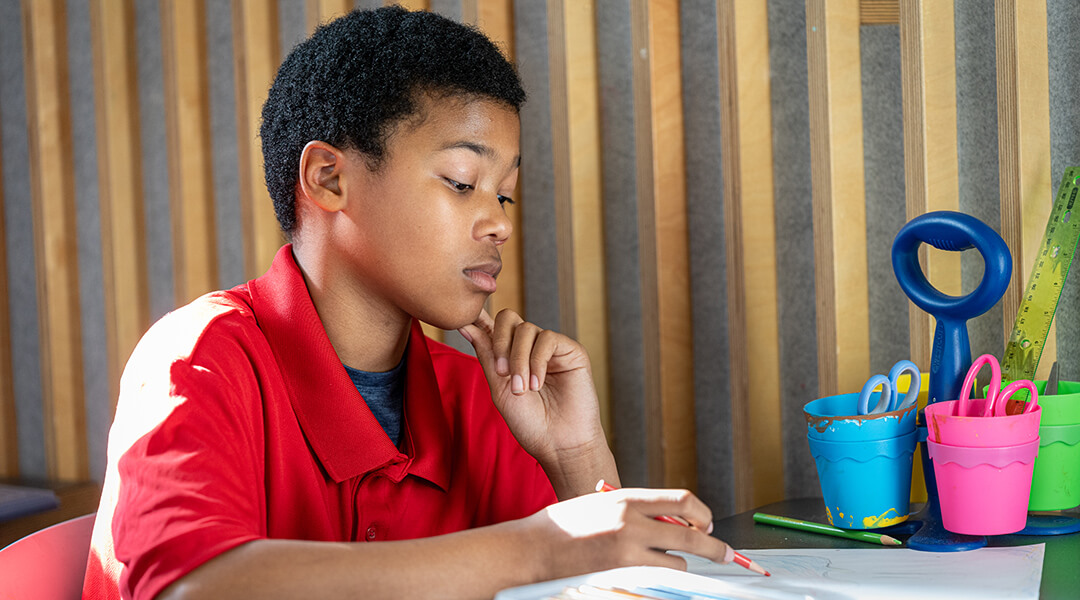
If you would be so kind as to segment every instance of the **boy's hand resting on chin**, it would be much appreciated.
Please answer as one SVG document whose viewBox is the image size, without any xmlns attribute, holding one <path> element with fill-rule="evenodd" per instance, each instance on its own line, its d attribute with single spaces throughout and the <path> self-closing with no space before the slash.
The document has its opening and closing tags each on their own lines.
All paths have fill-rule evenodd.
<svg viewBox="0 0 1080 600">
<path fill-rule="evenodd" d="M 461 328 L 460 332 L 473 346 L 489 383 L 493 401 L 522 447 L 538 460 L 548 474 L 561 500 L 592 491 L 598 477 L 614 478 L 614 461 L 607 446 L 600 420 L 599 408 L 588 355 L 581 344 L 567 336 L 523 320 L 516 312 L 507 309 L 499 312 L 495 319 L 483 310 L 474 323 Z"/>
</svg>

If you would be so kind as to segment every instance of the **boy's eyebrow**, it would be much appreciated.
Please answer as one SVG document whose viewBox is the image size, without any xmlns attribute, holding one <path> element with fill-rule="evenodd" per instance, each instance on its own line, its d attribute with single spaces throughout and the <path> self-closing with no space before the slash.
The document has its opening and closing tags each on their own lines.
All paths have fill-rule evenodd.
<svg viewBox="0 0 1080 600">
<path fill-rule="evenodd" d="M 456 149 L 467 149 L 477 154 L 482 157 L 492 159 L 496 159 L 496 153 L 491 147 L 479 143 L 462 140 L 447 144 L 439 149 L 442 151 Z M 521 161 L 521 157 L 519 154 L 514 161 L 514 167 L 520 167 Z"/>
</svg>

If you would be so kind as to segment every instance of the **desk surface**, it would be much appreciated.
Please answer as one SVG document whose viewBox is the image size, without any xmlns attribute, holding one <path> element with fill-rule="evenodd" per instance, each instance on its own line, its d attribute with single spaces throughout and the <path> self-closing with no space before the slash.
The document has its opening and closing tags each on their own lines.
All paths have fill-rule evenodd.
<svg viewBox="0 0 1080 600">
<path fill-rule="evenodd" d="M 737 549 L 802 548 L 856 548 L 863 549 L 878 548 L 883 551 L 889 551 L 887 547 L 780 527 L 756 524 L 752 518 L 754 511 L 823 523 L 828 523 L 822 498 L 807 498 L 778 502 L 716 521 L 713 535 L 725 541 Z M 988 546 L 1015 546 L 1045 543 L 1045 552 L 1040 597 L 1048 599 L 1075 598 L 1080 594 L 1080 533 L 1067 535 L 1048 536 L 1012 535 L 992 536 L 988 538 Z M 908 535 L 893 535 L 905 541 Z"/>
</svg>

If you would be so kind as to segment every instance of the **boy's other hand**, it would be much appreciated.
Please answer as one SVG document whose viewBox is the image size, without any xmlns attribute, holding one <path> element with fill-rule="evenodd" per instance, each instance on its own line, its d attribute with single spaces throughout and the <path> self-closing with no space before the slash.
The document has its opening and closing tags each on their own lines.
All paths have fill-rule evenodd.
<svg viewBox="0 0 1080 600">
<path fill-rule="evenodd" d="M 458 330 L 473 346 L 488 379 L 494 403 L 523 448 L 539 460 L 545 469 L 569 462 L 589 462 L 576 455 L 599 452 L 609 455 L 600 421 L 599 408 L 588 356 L 582 345 L 567 336 L 523 320 L 516 312 L 505 308 L 494 319 L 482 309 L 477 321 Z M 593 484 L 600 474 L 593 472 L 588 474 Z"/>
<path fill-rule="evenodd" d="M 546 563 L 550 570 L 545 576 L 554 578 L 627 566 L 650 565 L 686 570 L 686 561 L 678 555 L 666 554 L 665 550 L 676 550 L 690 553 L 718 562 L 730 562 L 734 557 L 734 551 L 727 543 L 708 535 L 712 530 L 712 513 L 702 501 L 687 490 L 625 488 L 608 492 L 588 494 L 552 505 L 525 520 L 540 528 L 540 539 L 552 542 L 543 546 L 547 551 Z M 662 515 L 680 517 L 691 525 L 685 526 L 655 520 Z"/>
</svg>

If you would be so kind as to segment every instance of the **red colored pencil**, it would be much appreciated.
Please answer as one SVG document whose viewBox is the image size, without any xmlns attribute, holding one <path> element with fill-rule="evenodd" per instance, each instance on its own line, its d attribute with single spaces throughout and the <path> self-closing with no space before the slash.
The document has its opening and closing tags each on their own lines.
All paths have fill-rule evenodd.
<svg viewBox="0 0 1080 600">
<path fill-rule="evenodd" d="M 756 573 L 766 576 L 772 575 L 757 563 L 735 550 L 733 562 Z M 654 517 L 657 520 L 673 524 L 687 526 L 691 526 L 689 522 L 682 518 L 665 515 L 661 515 Z M 617 489 L 601 479 L 597 482 L 596 490 L 599 492 L 605 492 Z"/>
</svg>

